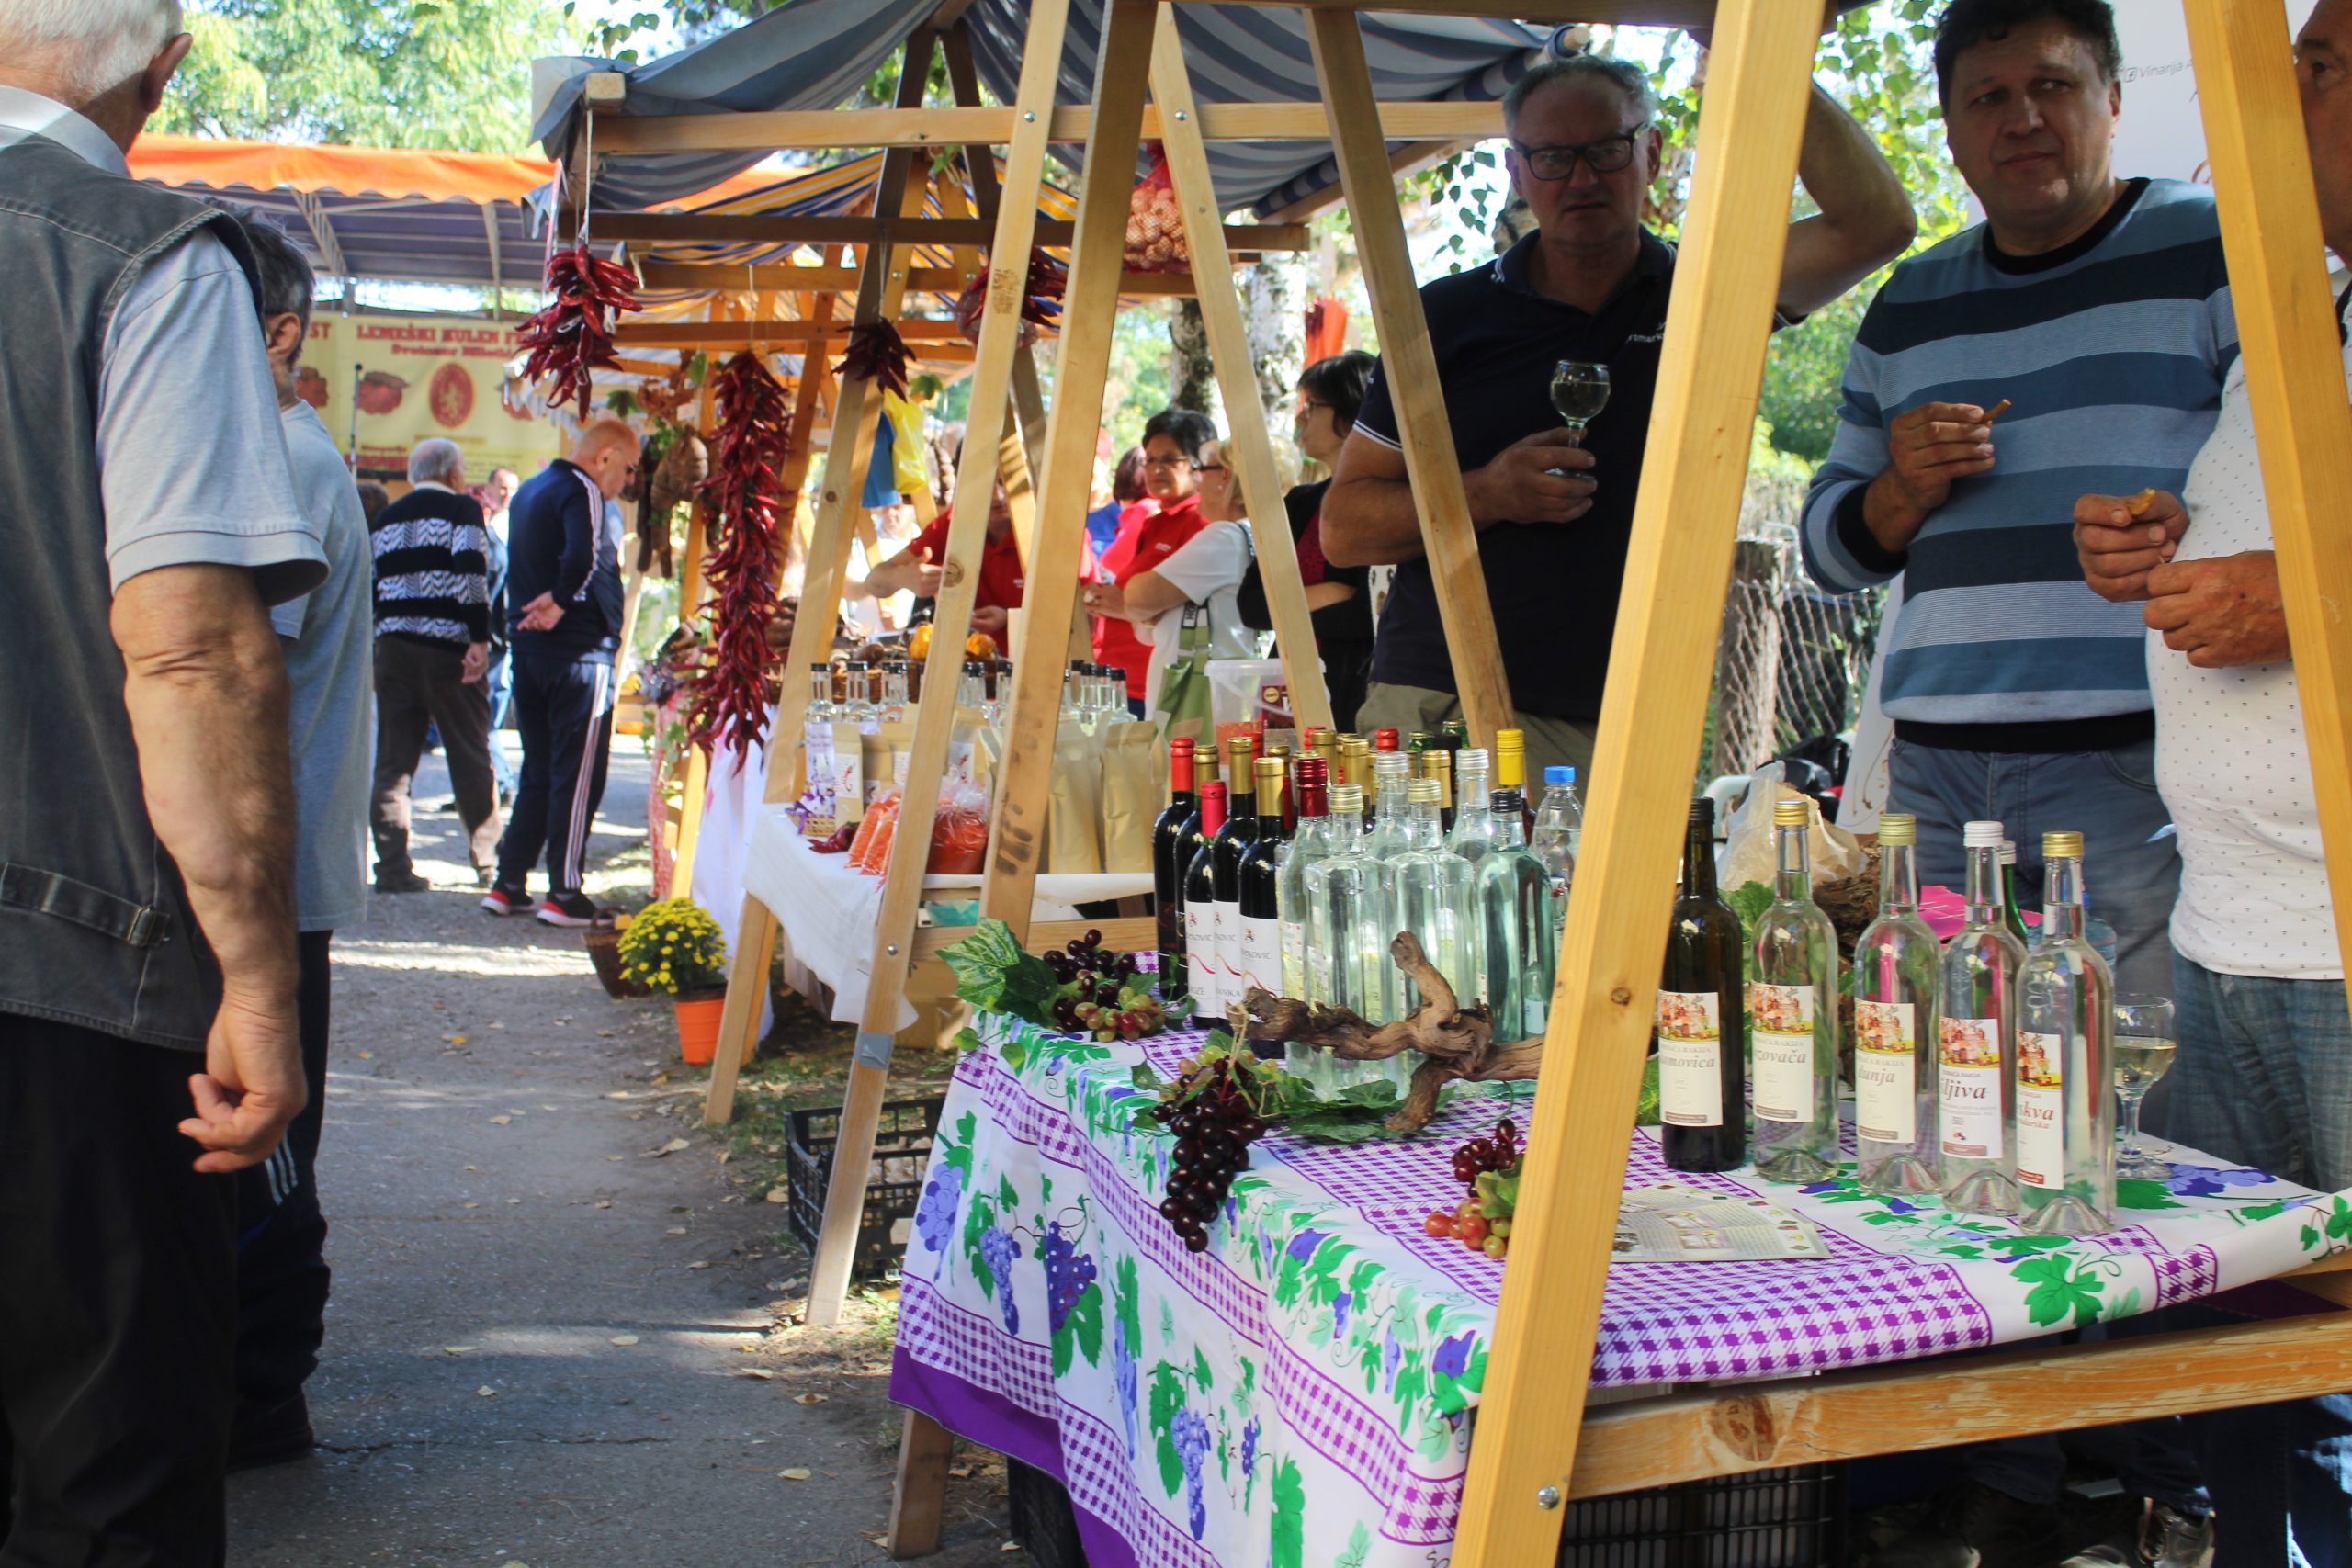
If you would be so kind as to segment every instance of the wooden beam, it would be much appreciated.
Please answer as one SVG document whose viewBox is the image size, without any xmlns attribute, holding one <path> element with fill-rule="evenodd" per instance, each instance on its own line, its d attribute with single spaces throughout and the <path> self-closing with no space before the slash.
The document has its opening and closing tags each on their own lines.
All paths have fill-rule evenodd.
<svg viewBox="0 0 2352 1568">
<path fill-rule="evenodd" d="M 815 342 L 846 342 L 852 330 L 850 322 L 799 320 L 737 321 L 623 322 L 615 328 L 616 344 L 638 346 L 676 346 L 683 343 L 701 347 L 722 343 L 734 348 L 760 344 L 795 353 L 801 344 Z M 898 332 L 911 345 L 962 339 L 962 332 L 954 321 L 929 317 L 897 320 Z"/>
<path fill-rule="evenodd" d="M 1205 144 L 1196 130 L 1200 116 L 1172 11 L 1161 11 L 1152 49 L 1151 92 L 1167 130 L 1162 144 L 1201 287 L 1199 304 L 1230 433 L 1226 450 L 1248 519 L 1290 691 L 1292 710 L 1301 729 L 1333 728 L 1331 710 L 1269 432 L 1252 352 L 1229 259 L 1224 253 L 1219 210 Z"/>
<path fill-rule="evenodd" d="M 1464 714 L 1476 746 L 1491 749 L 1497 730 L 1513 726 L 1514 716 L 1466 497 L 1384 144 L 1375 134 L 1371 77 L 1357 21 L 1343 11 L 1309 11 L 1310 41 L 1334 133 L 1335 150 L 1377 329 L 1407 467 Z"/>
<path fill-rule="evenodd" d="M 2253 0 L 2188 0 L 2187 14 L 2246 376 L 2326 861 L 2338 908 L 2352 909 L 2352 426 L 2304 127 L 2300 115 L 2285 112 L 2299 97 L 2282 9 Z M 2352 919 L 2337 920 L 2337 941 L 2352 964 Z"/>
<path fill-rule="evenodd" d="M 1623 1185 L 1631 1114 L 1651 1032 L 1667 922 L 1657 889 L 1671 884 L 1707 702 L 1780 269 L 1756 261 L 1778 254 L 1806 108 L 1819 12 L 1784 0 L 1724 0 L 1698 130 L 1692 196 L 1672 294 L 1598 739 L 1588 829 L 1560 955 L 1524 1174 L 1453 1554 L 1461 1563 L 1551 1562 L 1563 1516 L 1539 1500 L 1546 1487 L 1566 1491 L 1583 1455 L 1580 1432 L 1616 1218 L 1614 1203 L 1592 1200 Z M 1317 11 L 1318 37 L 1330 20 L 1353 20 Z"/>
<path fill-rule="evenodd" d="M 935 782 L 945 774 L 966 636 L 969 627 L 1009 400 L 1029 256 L 1038 222 L 1034 201 L 1004 203 L 991 241 L 987 310 L 982 314 L 967 423 L 922 700 L 916 706 L 907 777 L 883 881 L 867 994 L 839 1128 L 821 1228 L 812 1264 L 807 1317 L 820 1326 L 838 1321 L 845 1295 L 909 965 L 921 886 L 938 804 Z M 1005 183 L 1013 191 L 1034 190 L 1044 179 L 1048 125 L 1071 0 L 1032 0 Z"/>
<path fill-rule="evenodd" d="M 1392 182 L 1397 183 L 1476 143 L 1464 140 L 1417 141 L 1390 151 L 1387 160 Z M 1303 222 L 1340 204 L 1344 198 L 1344 186 L 1336 182 L 1265 216 L 1264 222 L 1284 224 Z"/>
<path fill-rule="evenodd" d="M 1046 433 L 1039 558 L 1074 563 L 1081 545 L 1095 442 L 1107 381 L 1118 275 L 1148 78 L 1157 0 L 1113 0 L 1106 13 L 1094 102 L 1096 136 L 1086 148 L 1056 379 L 1056 398 Z M 993 807 L 990 850 L 980 912 L 1005 921 L 1018 936 L 1031 930 L 1035 884 L 1046 839 L 1048 793 L 1061 694 L 1063 661 L 1034 650 L 1013 667 L 1013 688 Z M 1031 571 L 1025 592 L 1027 617 L 1039 629 L 1074 625 L 1080 597 L 1075 570 Z"/>
<path fill-rule="evenodd" d="M 1994 1354 L 1909 1363 L 1608 1405 L 1586 1416 L 1567 1495 L 1588 1497 L 1769 1468 L 1817 1463 L 2306 1397 L 2352 1387 L 2352 1314 L 2326 1313 L 2193 1332 L 2140 1336 L 2061 1349 L 2044 1346 Z M 1532 1561 L 1489 1555 L 1475 1562 Z"/>
<path fill-rule="evenodd" d="M 1311 14 L 1408 10 L 1417 15 L 1487 19 L 1504 14 L 1523 21 L 1553 23 L 1596 23 L 1661 28 L 1721 27 L 1720 17 L 1727 12 L 1730 0 L 1511 0 L 1505 6 L 1494 0 L 1233 0 L 1240 5 L 1301 8 Z M 1834 15 L 1860 8 L 1871 0 L 1835 0 Z M 1227 0 L 1173 0 L 1182 4 L 1221 4 Z"/>
<path fill-rule="evenodd" d="M 1022 942 L 1028 951 L 1041 954 L 1062 948 L 1068 942 L 1083 936 L 1090 929 L 1102 931 L 1104 951 L 1149 951 L 1157 942 L 1157 923 L 1151 917 L 1036 921 L 1029 925 Z M 914 953 L 918 960 L 933 956 L 971 934 L 969 926 L 922 927 L 916 931 Z"/>
<path fill-rule="evenodd" d="M 630 154 L 684 152 L 905 148 L 931 150 L 961 144 L 1007 145 L 1019 129 L 1012 108 L 998 107 L 932 107 L 910 109 L 771 110 L 731 113 L 610 117 L 596 129 L 598 153 Z M 1203 139 L 1213 141 L 1325 141 L 1330 133 L 1321 103 L 1204 103 L 1198 118 Z M 1378 121 L 1384 140 L 1404 141 L 1487 138 L 1502 134 L 1498 100 L 1389 100 L 1378 104 Z M 1084 107 L 1061 107 L 1050 114 L 1050 141 L 1080 144 L 1092 140 L 1095 111 Z M 1143 132 L 1148 140 L 1165 135 L 1158 115 L 1148 109 Z"/>
<path fill-rule="evenodd" d="M 899 1454 L 887 1551 L 893 1561 L 925 1556 L 937 1551 L 944 1518 L 953 1435 L 935 1421 L 910 1408 L 906 1412 Z"/>
<path fill-rule="evenodd" d="M 693 872 L 699 848 L 701 822 L 707 807 L 709 760 L 700 747 L 688 746 L 684 776 L 681 784 L 679 831 L 672 874 L 673 893 L 691 894 Z M 690 504 L 687 539 L 680 578 L 679 615 L 682 625 L 696 620 L 702 609 L 703 570 L 708 537 L 708 511 L 706 500 L 698 491 Z M 707 445 L 714 434 L 715 376 L 707 376 L 699 398 L 695 429 Z"/>
<path fill-rule="evenodd" d="M 857 275 L 856 267 L 804 267 L 784 265 L 762 265 L 748 269 L 739 265 L 668 262 L 639 262 L 638 266 L 648 290 L 706 290 L 714 292 L 795 294 L 811 289 L 854 291 Z M 1182 298 L 1196 292 L 1192 274 L 1126 272 L 1122 275 L 1119 291 L 1123 298 Z M 907 288 L 913 293 L 960 294 L 981 271 L 983 264 L 977 259 L 970 266 L 919 267 L 910 270 Z"/>
<path fill-rule="evenodd" d="M 907 217 L 893 219 L 851 216 L 734 215 L 661 212 L 597 213 L 593 220 L 596 240 L 676 245 L 702 242 L 729 243 L 985 246 L 991 243 L 990 226 L 985 220 Z M 1312 244 L 1305 225 L 1241 224 L 1226 226 L 1227 246 L 1238 254 L 1306 251 Z M 1033 243 L 1048 247 L 1065 247 L 1070 243 L 1070 221 L 1039 217 Z"/>
</svg>

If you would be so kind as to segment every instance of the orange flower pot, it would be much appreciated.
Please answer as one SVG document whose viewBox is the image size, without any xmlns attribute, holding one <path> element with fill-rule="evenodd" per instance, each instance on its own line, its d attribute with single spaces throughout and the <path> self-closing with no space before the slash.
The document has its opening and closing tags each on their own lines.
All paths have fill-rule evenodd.
<svg viewBox="0 0 2352 1568">
<path fill-rule="evenodd" d="M 724 992 L 706 997 L 678 997 L 673 1003 L 683 1060 L 689 1065 L 707 1065 L 714 1061 L 725 1005 Z"/>
</svg>

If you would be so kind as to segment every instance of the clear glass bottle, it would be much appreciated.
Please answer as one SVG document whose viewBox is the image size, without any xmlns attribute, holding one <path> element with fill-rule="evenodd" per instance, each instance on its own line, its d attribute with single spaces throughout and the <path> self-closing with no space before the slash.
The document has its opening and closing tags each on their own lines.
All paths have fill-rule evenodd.
<svg viewBox="0 0 2352 1568">
<path fill-rule="evenodd" d="M 1436 744 L 1417 755 L 1419 776 L 1436 782 L 1440 787 L 1440 816 L 1441 836 L 1450 832 L 1455 820 L 1453 764 L 1454 752 L 1442 744 Z"/>
<path fill-rule="evenodd" d="M 1408 787 L 1409 847 L 1391 861 L 1388 877 L 1392 914 L 1387 923 L 1393 931 L 1413 931 L 1428 959 L 1453 987 L 1459 1004 L 1466 1006 L 1478 999 L 1476 989 L 1480 971 L 1472 866 L 1444 848 L 1440 823 L 1440 791 L 1436 779 L 1414 779 Z M 1419 987 L 1399 972 L 1399 1008 L 1408 1013 L 1422 1001 Z"/>
<path fill-rule="evenodd" d="M 2018 1204 L 2013 1137 L 2018 981 L 2026 951 L 2005 919 L 2001 852 L 2003 827 L 1996 820 L 1967 822 L 1962 832 L 1966 866 L 1964 925 L 1945 946 L 1940 964 L 1938 1090 L 1939 1148 L 1943 1201 L 1953 1213 L 1973 1215 L 2015 1215 Z"/>
<path fill-rule="evenodd" d="M 2054 830 L 2043 836 L 2045 899 L 2040 941 L 2020 968 L 2016 1074 L 2016 1162 L 2022 1228 L 2030 1235 L 2094 1235 L 2113 1229 L 2116 1102 L 2112 1086 L 2113 985 L 2109 968 L 2084 935 L 2083 834 Z"/>
<path fill-rule="evenodd" d="M 1311 866 L 1335 852 L 1327 767 L 1318 757 L 1305 757 L 1295 762 L 1294 792 L 1298 813 L 1298 827 L 1279 863 L 1278 901 L 1282 929 L 1283 995 L 1299 999 L 1308 998 L 1306 873 Z"/>
<path fill-rule="evenodd" d="M 1475 867 L 1484 994 L 1493 1015 L 1494 1041 L 1502 1044 L 1544 1034 L 1548 1015 L 1557 954 L 1550 921 L 1550 874 L 1524 842 L 1524 798 L 1517 788 L 1497 788 L 1488 796 L 1493 822 L 1494 843 Z"/>
<path fill-rule="evenodd" d="M 822 837 L 832 830 L 832 796 L 835 785 L 835 769 L 831 724 L 838 714 L 831 700 L 832 686 L 831 664 L 819 661 L 808 666 L 810 700 L 805 711 L 803 731 L 804 798 L 810 810 L 812 836 Z"/>
<path fill-rule="evenodd" d="M 1446 846 L 1450 852 L 1475 865 L 1493 844 L 1493 818 L 1489 807 L 1489 756 L 1484 749 L 1464 748 L 1455 751 L 1454 765 L 1458 806 L 1453 825 L 1447 834 Z"/>
<path fill-rule="evenodd" d="M 883 671 L 883 693 L 879 718 L 881 723 L 901 723 L 907 718 L 909 682 L 907 664 L 894 660 L 886 664 Z"/>
<path fill-rule="evenodd" d="M 1758 1175 L 1771 1181 L 1811 1182 L 1833 1178 L 1838 1172 L 1838 957 L 1834 927 L 1812 897 L 1809 855 L 1810 801 L 1777 801 L 1774 815 L 1777 858 L 1776 900 L 1758 920 L 1750 988 L 1753 1134 Z"/>
<path fill-rule="evenodd" d="M 1857 1156 L 1859 1183 L 1865 1190 L 1907 1198 L 1938 1192 L 1937 1111 L 1939 970 L 1938 940 L 1918 913 L 1916 817 L 1888 812 L 1880 818 L 1881 878 L 1879 916 L 1860 934 L 1853 957 Z"/>
<path fill-rule="evenodd" d="M 1581 836 L 1582 812 L 1575 789 L 1576 770 L 1572 766 L 1554 765 L 1545 767 L 1545 793 L 1530 836 L 1531 847 L 1552 876 L 1553 922 L 1555 945 L 1562 931 Z"/>
<path fill-rule="evenodd" d="M 1410 829 L 1408 805 L 1411 776 L 1409 757 L 1401 750 L 1385 750 L 1374 753 L 1374 766 L 1376 788 L 1375 818 L 1368 833 L 1368 853 L 1385 868 L 1405 848 Z"/>
<path fill-rule="evenodd" d="M 1377 870 L 1365 852 L 1365 835 L 1361 831 L 1362 791 L 1352 784 L 1330 789 L 1333 852 L 1305 871 L 1306 964 L 1309 1001 L 1349 1009 L 1370 1022 L 1385 1022 L 1384 995 L 1387 940 L 1382 930 L 1385 915 Z M 1337 1086 L 1361 1077 L 1360 1064 L 1339 1064 L 1327 1050 L 1317 1050 L 1320 1064 L 1312 1077 L 1320 1085 Z"/>
<path fill-rule="evenodd" d="M 841 717 L 842 721 L 854 723 L 861 734 L 876 734 L 880 720 L 879 708 L 871 696 L 868 666 L 865 661 L 852 660 L 847 663 L 847 699 L 842 705 Z"/>
</svg>

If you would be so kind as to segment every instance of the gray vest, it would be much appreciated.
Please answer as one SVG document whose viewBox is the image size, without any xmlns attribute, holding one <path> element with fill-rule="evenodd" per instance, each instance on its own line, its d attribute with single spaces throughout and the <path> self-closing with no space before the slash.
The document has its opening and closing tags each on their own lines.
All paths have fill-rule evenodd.
<svg viewBox="0 0 2352 1568">
<path fill-rule="evenodd" d="M 252 274 L 251 258 L 234 221 L 184 197 L 98 171 L 64 146 L 29 135 L 0 151 L 0 1010 L 54 1020 L 153 1044 L 200 1051 L 220 997 L 218 966 L 190 916 L 184 886 L 148 816 L 123 692 L 124 666 L 109 630 L 111 598 L 95 435 L 103 345 L 113 316 L 144 266 L 208 223 Z"/>
</svg>

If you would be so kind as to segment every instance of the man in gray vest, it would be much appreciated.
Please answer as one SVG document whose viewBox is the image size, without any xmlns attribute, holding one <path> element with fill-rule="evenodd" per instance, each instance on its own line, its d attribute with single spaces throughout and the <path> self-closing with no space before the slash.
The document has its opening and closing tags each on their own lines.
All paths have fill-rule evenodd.
<svg viewBox="0 0 2352 1568">
<path fill-rule="evenodd" d="M 228 215 L 128 178 L 125 156 L 189 45 L 175 0 L 11 0 L 0 13 L 0 657 L 21 676 L 0 686 L 0 1561 L 28 1568 L 99 1562 L 209 1568 L 225 1557 L 221 1474 L 232 1416 L 234 1171 L 266 1159 L 305 1101 L 297 1030 L 287 674 L 267 607 L 318 585 L 324 556 L 295 502 L 268 369 L 256 334 L 250 250 Z"/>
</svg>

